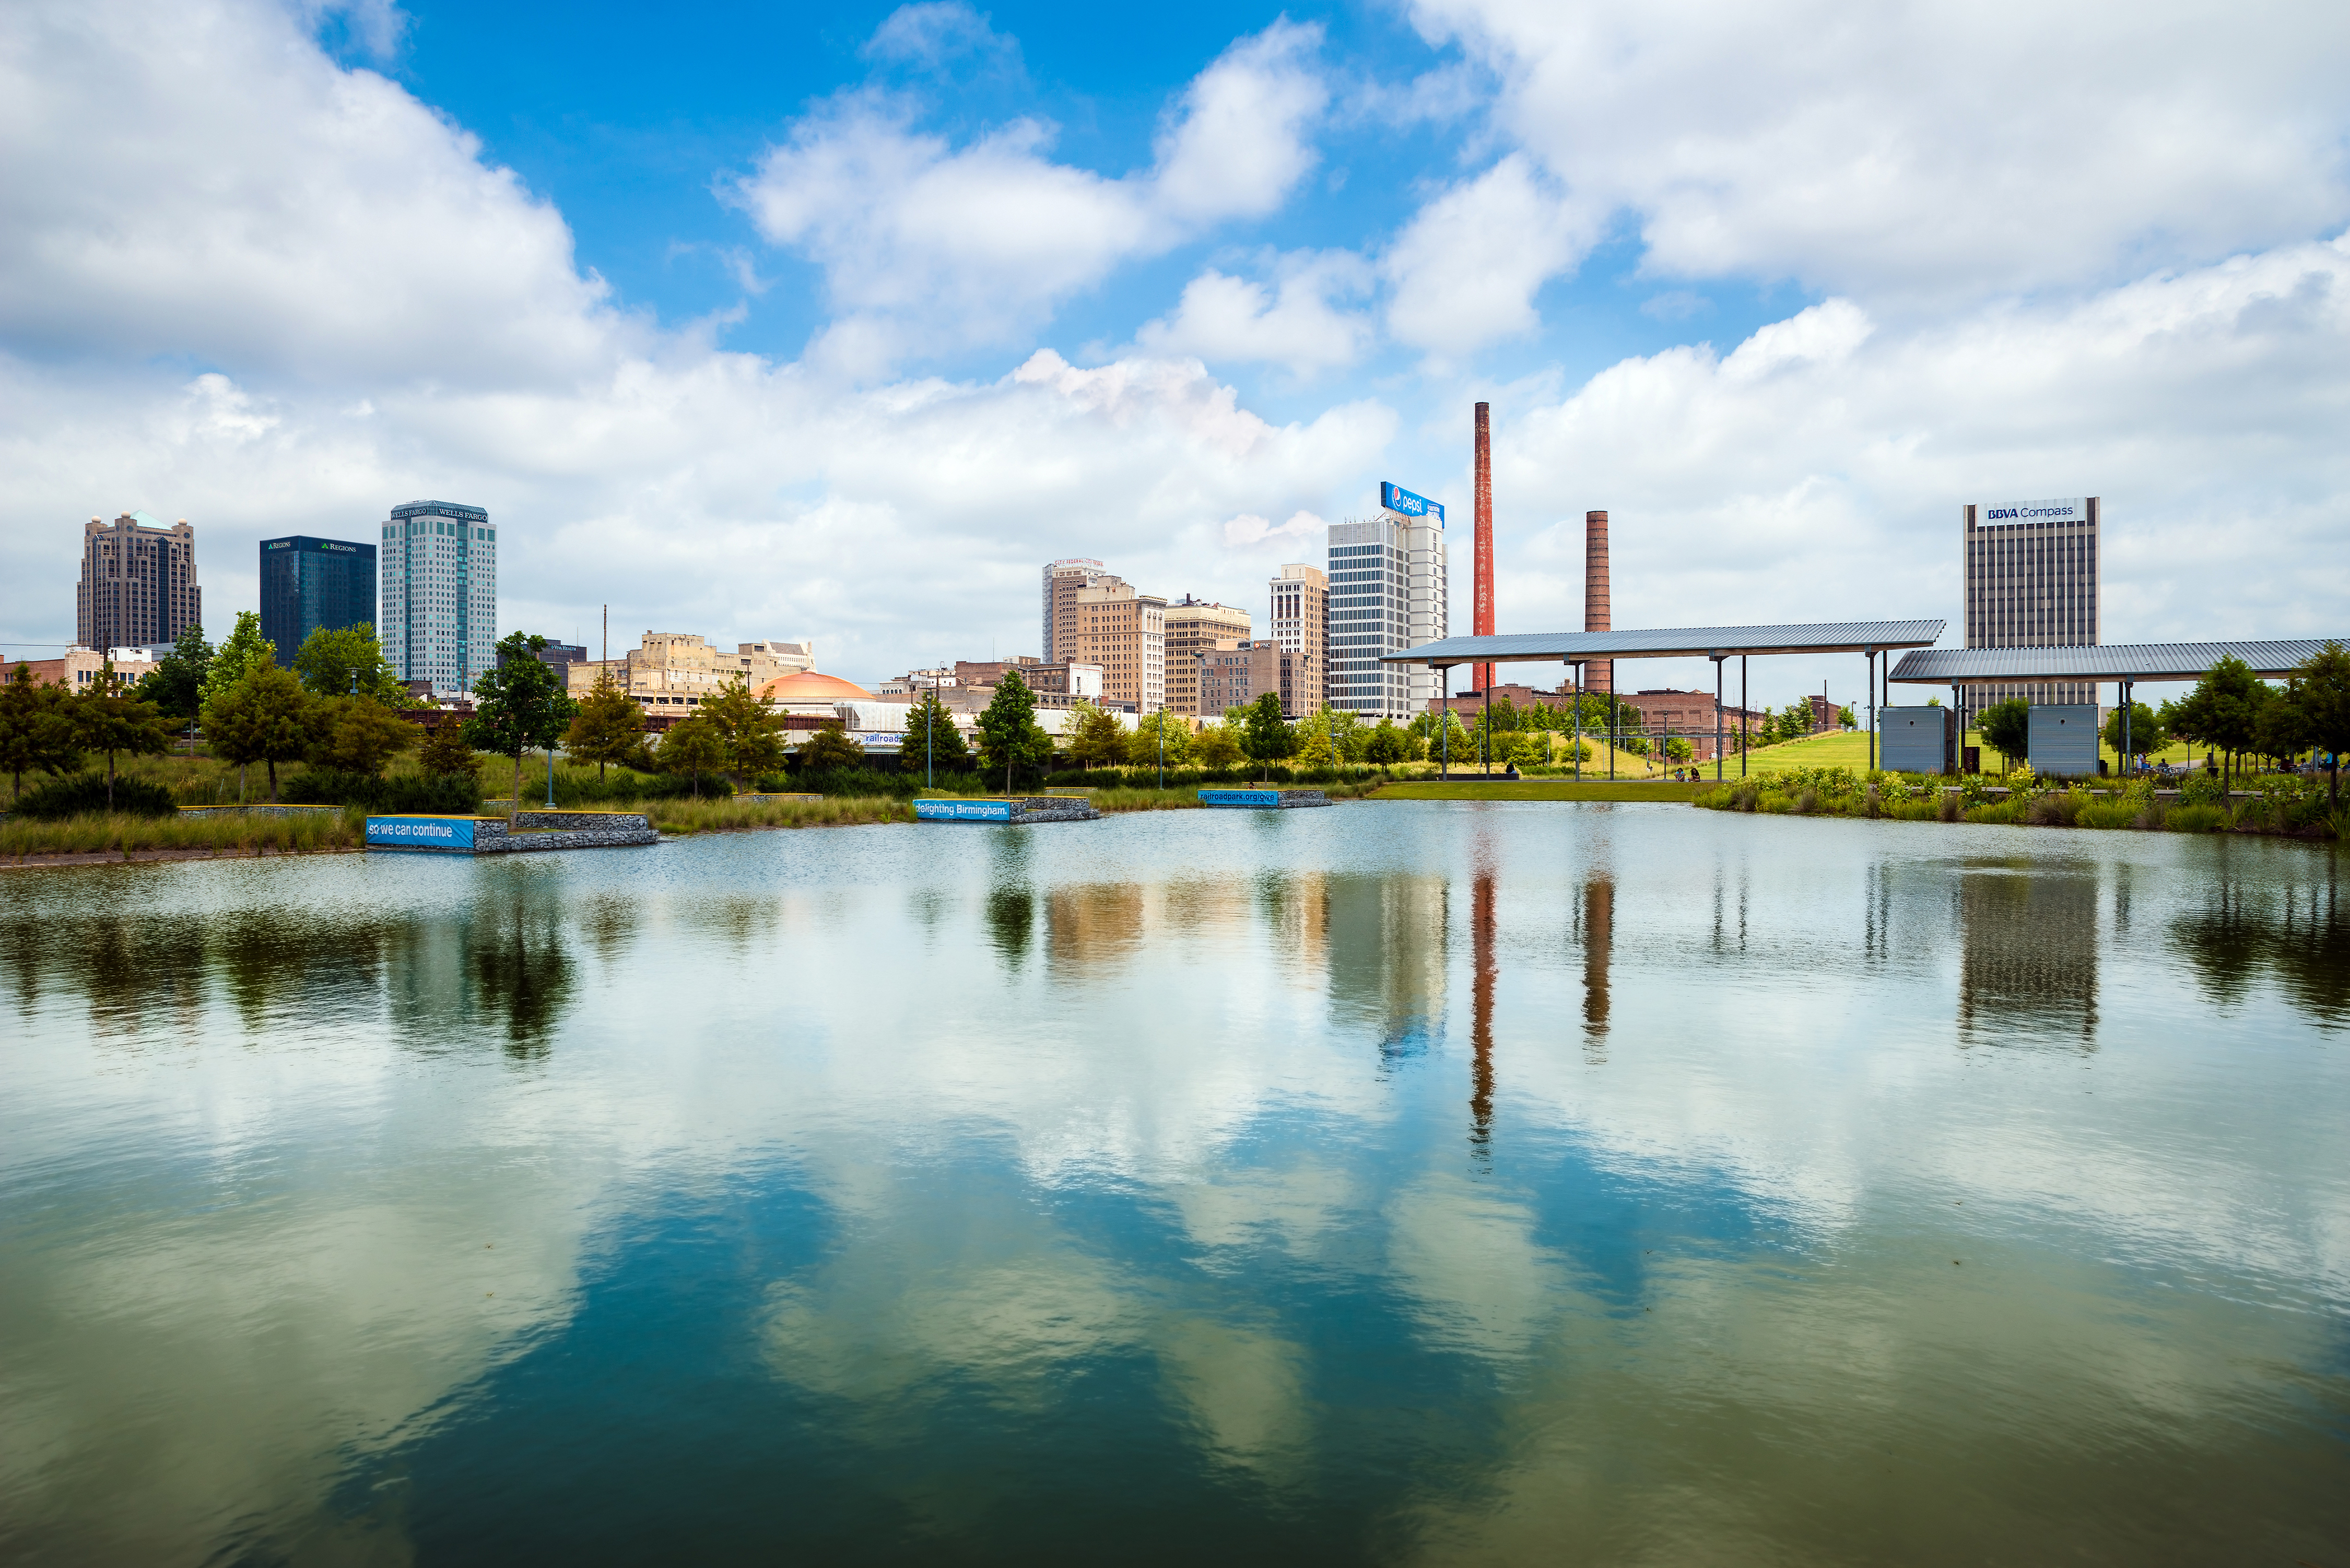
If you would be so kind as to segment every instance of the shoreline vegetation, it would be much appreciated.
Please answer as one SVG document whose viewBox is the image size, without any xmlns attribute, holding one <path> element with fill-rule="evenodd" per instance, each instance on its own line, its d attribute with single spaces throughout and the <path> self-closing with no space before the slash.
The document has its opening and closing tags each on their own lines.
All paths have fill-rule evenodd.
<svg viewBox="0 0 2350 1568">
<path fill-rule="evenodd" d="M 2192 774 L 2178 791 L 2158 790 L 2147 778 L 2103 785 L 2037 777 L 2023 770 L 1996 783 L 1985 775 L 1967 775 L 1952 785 L 1938 775 L 1856 773 L 1846 767 L 1804 769 L 1697 789 L 1690 799 L 1702 809 L 1762 814 L 2111 830 L 2242 834 L 2339 842 L 2350 837 L 2350 805 L 2334 806 L 2324 780 L 2293 774 L 2252 775 L 2230 793 L 2217 776 Z"/>
</svg>

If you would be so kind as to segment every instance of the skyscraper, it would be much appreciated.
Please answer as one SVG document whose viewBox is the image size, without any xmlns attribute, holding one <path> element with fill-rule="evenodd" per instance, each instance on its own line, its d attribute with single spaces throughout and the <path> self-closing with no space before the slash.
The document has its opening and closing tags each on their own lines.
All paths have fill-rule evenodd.
<svg viewBox="0 0 2350 1568">
<path fill-rule="evenodd" d="M 1328 677 L 1329 612 L 1329 578 L 1325 571 L 1304 564 L 1284 565 L 1270 585 L 1272 638 L 1285 650 L 1306 656 L 1305 668 L 1320 672 L 1326 687 Z M 1305 712 L 1316 711 L 1327 704 L 1327 691 L 1314 695 Z"/>
<path fill-rule="evenodd" d="M 2100 637 L 2100 497 L 2072 497 L 2022 502 L 1966 504 L 1962 510 L 1962 545 L 1965 570 L 1965 646 L 1969 648 L 2095 646 Z M 2093 704 L 2098 700 L 2095 682 L 2043 682 L 1969 684 L 1965 692 L 1967 712 L 1979 713 L 1991 703 L 2019 697 L 2035 704 Z"/>
<path fill-rule="evenodd" d="M 1385 716 L 1407 722 L 1440 693 L 1440 674 L 1430 670 L 1380 664 L 1379 656 L 1441 639 L 1448 624 L 1447 572 L 1442 509 L 1430 502 L 1427 514 L 1407 514 L 1384 507 L 1372 517 L 1329 525 L 1328 706 L 1349 710 L 1372 722 Z"/>
<path fill-rule="evenodd" d="M 1042 622 L 1042 663 L 1066 662 L 1070 656 L 1065 647 L 1056 653 L 1056 644 L 1076 632 L 1076 592 L 1109 575 L 1100 561 L 1088 558 L 1067 558 L 1048 563 L 1043 570 Z"/>
<path fill-rule="evenodd" d="M 392 507 L 380 546 L 380 639 L 386 657 L 403 680 L 429 681 L 435 694 L 463 692 L 494 660 L 496 531 L 482 508 L 434 501 L 418 501 Z"/>
<path fill-rule="evenodd" d="M 275 647 L 278 664 L 289 668 L 303 642 L 317 629 L 335 630 L 376 621 L 377 545 L 298 535 L 262 541 L 259 546 L 261 628 Z"/>
<path fill-rule="evenodd" d="M 1158 711 L 1166 705 L 1165 650 L 1167 600 L 1142 595 L 1116 576 L 1097 572 L 1090 581 L 1067 592 L 1067 622 L 1055 632 L 1055 659 L 1101 666 L 1105 696 L 1111 703 L 1130 704 L 1139 714 Z M 1067 578 L 1051 579 L 1056 597 Z"/>
<path fill-rule="evenodd" d="M 86 526 L 81 576 L 77 590 L 76 645 L 102 650 L 121 646 L 169 644 L 203 619 L 193 551 L 192 529 L 184 518 L 168 528 L 142 511 L 120 514 L 110 525 L 94 515 Z"/>
</svg>

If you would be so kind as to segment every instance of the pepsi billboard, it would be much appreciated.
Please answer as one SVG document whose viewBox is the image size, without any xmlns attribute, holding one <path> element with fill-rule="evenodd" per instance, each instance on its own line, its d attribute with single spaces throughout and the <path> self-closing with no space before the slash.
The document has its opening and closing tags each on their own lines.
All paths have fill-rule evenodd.
<svg viewBox="0 0 2350 1568">
<path fill-rule="evenodd" d="M 1388 482 L 1382 482 L 1380 488 L 1380 504 L 1386 509 L 1405 515 L 1419 517 L 1433 517 L 1441 527 L 1445 521 L 1445 510 L 1442 504 Z"/>
</svg>

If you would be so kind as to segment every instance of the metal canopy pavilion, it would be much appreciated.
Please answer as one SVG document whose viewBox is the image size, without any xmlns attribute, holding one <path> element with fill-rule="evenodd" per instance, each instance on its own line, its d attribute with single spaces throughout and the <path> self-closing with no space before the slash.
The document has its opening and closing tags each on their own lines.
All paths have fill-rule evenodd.
<svg viewBox="0 0 2350 1568">
<path fill-rule="evenodd" d="M 2250 666 L 2253 676 L 2284 678 L 2324 648 L 2326 639 L 2241 639 L 2218 642 L 1946 649 L 1931 649 L 1907 653 L 1887 676 L 1887 682 L 1950 686 L 1961 737 L 1969 718 L 1964 690 L 1969 683 L 2056 680 L 2117 683 L 2123 717 L 2122 753 L 2130 753 L 2132 690 L 2136 681 L 2199 681 L 2221 658 L 2233 657 Z"/>
<path fill-rule="evenodd" d="M 1420 665 L 1448 670 L 1461 663 L 1563 662 L 1575 667 L 1578 696 L 1583 691 L 1582 666 L 1593 660 L 1669 657 L 1703 657 L 1716 663 L 1716 778 L 1722 773 L 1721 664 L 1728 656 L 1741 657 L 1741 708 L 1745 709 L 1745 657 L 1752 654 L 1863 653 L 1868 660 L 1870 765 L 1875 766 L 1875 715 L 1877 703 L 1877 654 L 1929 648 L 1941 637 L 1948 622 L 1939 618 L 1498 635 L 1451 638 L 1381 657 L 1381 662 Z M 1581 703 L 1575 704 L 1576 737 L 1580 740 Z M 1614 764 L 1614 746 L 1610 746 L 1610 774 Z M 1746 767 L 1742 742 L 1742 774 Z"/>
</svg>

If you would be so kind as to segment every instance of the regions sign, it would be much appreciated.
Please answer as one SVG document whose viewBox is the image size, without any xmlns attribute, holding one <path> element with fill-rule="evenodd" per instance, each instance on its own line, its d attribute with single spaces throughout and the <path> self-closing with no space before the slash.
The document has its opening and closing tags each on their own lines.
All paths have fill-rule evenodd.
<svg viewBox="0 0 2350 1568">
<path fill-rule="evenodd" d="M 366 843 L 371 848 L 471 852 L 475 846 L 475 818 L 430 815 L 369 816 L 366 821 Z"/>
<path fill-rule="evenodd" d="M 1013 820 L 1014 803 L 1007 799 L 919 799 L 913 802 L 917 821 L 970 821 L 1007 823 Z"/>
<path fill-rule="evenodd" d="M 1995 504 L 1979 504 L 1977 509 L 1977 526 L 2009 526 L 2029 523 L 2078 524 L 2087 521 L 2089 515 L 2087 497 L 2071 497 Z"/>
<path fill-rule="evenodd" d="M 1442 526 L 1445 521 L 1445 510 L 1441 504 L 1389 483 L 1382 482 L 1380 488 L 1380 504 L 1383 508 L 1404 515 L 1432 517 Z"/>
</svg>

